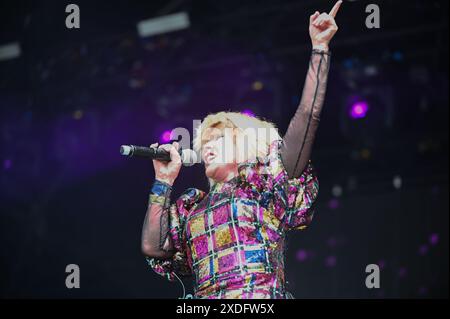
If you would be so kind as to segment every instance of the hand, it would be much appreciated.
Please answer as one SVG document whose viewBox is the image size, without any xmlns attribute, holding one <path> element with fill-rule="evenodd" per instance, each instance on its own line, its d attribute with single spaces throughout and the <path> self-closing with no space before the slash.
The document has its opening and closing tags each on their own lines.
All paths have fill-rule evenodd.
<svg viewBox="0 0 450 319">
<path fill-rule="evenodd" d="M 178 151 L 179 145 L 176 141 L 172 144 L 163 144 L 158 147 L 158 143 L 155 143 L 149 146 L 152 148 L 160 148 L 165 150 L 169 152 L 170 154 L 171 161 L 167 162 L 157 160 L 153 160 L 153 164 L 155 172 L 155 178 L 160 181 L 164 182 L 172 186 L 180 171 L 182 162 L 181 161 L 181 157 Z"/>
<path fill-rule="evenodd" d="M 328 51 L 328 46 L 330 41 L 338 30 L 338 27 L 335 21 L 336 15 L 342 3 L 342 0 L 338 0 L 334 6 L 331 10 L 329 14 L 325 13 L 320 14 L 317 10 L 313 15 L 310 16 L 310 20 L 309 31 L 312 42 L 313 48 L 321 50 Z"/>
</svg>

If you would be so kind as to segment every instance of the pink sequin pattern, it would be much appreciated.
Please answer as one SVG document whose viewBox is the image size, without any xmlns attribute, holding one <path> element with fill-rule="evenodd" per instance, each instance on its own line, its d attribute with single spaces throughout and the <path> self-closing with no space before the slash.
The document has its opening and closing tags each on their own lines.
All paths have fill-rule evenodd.
<svg viewBox="0 0 450 319">
<path fill-rule="evenodd" d="M 176 252 L 172 258 L 167 260 L 146 258 L 153 270 L 171 280 L 175 279 L 175 274 L 179 276 L 194 276 L 195 298 L 248 298 L 252 299 L 279 298 L 286 298 L 284 266 L 285 233 L 289 230 L 306 228 L 311 222 L 319 187 L 318 179 L 310 162 L 299 178 L 289 179 L 280 159 L 279 154 L 280 141 L 276 141 L 271 146 L 268 156 L 253 163 L 244 163 L 239 166 L 239 176 L 228 182 L 214 185 L 208 193 L 192 188 L 185 191 L 170 208 L 170 233 Z"/>
</svg>

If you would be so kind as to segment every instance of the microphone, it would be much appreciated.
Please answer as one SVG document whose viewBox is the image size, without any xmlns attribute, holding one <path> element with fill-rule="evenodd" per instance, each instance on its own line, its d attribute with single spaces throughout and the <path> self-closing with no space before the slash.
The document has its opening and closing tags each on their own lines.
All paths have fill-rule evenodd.
<svg viewBox="0 0 450 319">
<path fill-rule="evenodd" d="M 154 160 L 164 161 L 167 162 L 171 161 L 170 153 L 163 149 L 131 145 L 122 145 L 120 148 L 120 154 L 124 156 L 133 157 L 137 157 L 150 158 Z M 188 149 L 182 150 L 181 147 L 179 151 L 181 158 L 182 164 L 185 166 L 190 166 L 194 165 L 197 161 L 197 154 L 192 150 Z"/>
</svg>

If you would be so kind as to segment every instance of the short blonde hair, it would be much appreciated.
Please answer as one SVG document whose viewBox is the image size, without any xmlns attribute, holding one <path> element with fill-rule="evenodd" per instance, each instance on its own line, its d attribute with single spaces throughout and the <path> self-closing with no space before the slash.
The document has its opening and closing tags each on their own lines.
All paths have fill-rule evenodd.
<svg viewBox="0 0 450 319">
<path fill-rule="evenodd" d="M 204 138 L 209 129 L 214 128 L 223 129 L 228 128 L 232 129 L 234 134 L 237 154 L 243 154 L 243 151 L 241 143 L 236 143 L 237 140 L 244 140 L 247 135 L 248 137 L 249 132 L 256 132 L 256 133 L 253 139 L 247 139 L 248 143 L 246 152 L 247 158 L 265 158 L 268 154 L 270 145 L 275 141 L 281 139 L 278 130 L 274 124 L 270 122 L 257 117 L 237 112 L 221 112 L 207 115 L 196 130 L 196 134 L 193 142 L 194 150 L 200 154 L 203 145 L 206 139 Z"/>
</svg>

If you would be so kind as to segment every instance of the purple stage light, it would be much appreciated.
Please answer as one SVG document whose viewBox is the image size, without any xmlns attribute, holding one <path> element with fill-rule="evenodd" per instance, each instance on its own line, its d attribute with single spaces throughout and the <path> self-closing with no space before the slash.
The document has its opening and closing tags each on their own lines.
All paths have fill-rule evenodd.
<svg viewBox="0 0 450 319">
<path fill-rule="evenodd" d="M 296 259 L 300 262 L 306 261 L 308 258 L 308 253 L 307 251 L 303 249 L 299 249 L 297 252 L 296 257 Z"/>
<path fill-rule="evenodd" d="M 420 246 L 419 249 L 419 255 L 423 256 L 427 254 L 428 250 L 428 246 L 425 244 L 424 244 Z"/>
<path fill-rule="evenodd" d="M 9 159 L 5 159 L 3 163 L 3 166 L 4 170 L 9 170 L 12 166 L 12 161 Z"/>
<path fill-rule="evenodd" d="M 363 101 L 360 101 L 353 104 L 352 105 L 350 109 L 350 115 L 352 119 L 358 119 L 366 117 L 369 107 L 368 103 Z"/>
<path fill-rule="evenodd" d="M 253 111 L 249 110 L 250 109 L 246 109 L 241 112 L 241 113 L 250 117 L 255 117 L 255 113 L 254 115 Z"/>
<path fill-rule="evenodd" d="M 331 255 L 332 256 L 328 256 L 325 261 L 325 266 L 329 268 L 332 268 L 336 266 L 337 261 L 336 257 Z"/>
<path fill-rule="evenodd" d="M 328 204 L 328 207 L 333 210 L 338 208 L 339 206 L 339 200 L 334 198 L 330 200 Z"/>
<path fill-rule="evenodd" d="M 384 260 L 379 260 L 377 264 L 382 271 L 386 266 L 386 261 Z"/>
<path fill-rule="evenodd" d="M 398 276 L 401 278 L 405 278 L 406 277 L 408 272 L 406 267 L 401 267 L 398 272 Z"/>
<path fill-rule="evenodd" d="M 333 248 L 337 246 L 337 239 L 334 237 L 330 237 L 329 239 L 328 237 L 327 244 L 330 248 Z"/>
<path fill-rule="evenodd" d="M 439 235 L 436 233 L 434 233 L 430 235 L 429 240 L 430 244 L 433 245 L 433 246 L 438 244 L 439 240 Z"/>
<path fill-rule="evenodd" d="M 169 130 L 164 131 L 161 135 L 161 141 L 165 143 L 169 142 L 171 139 L 171 131 Z"/>
</svg>

